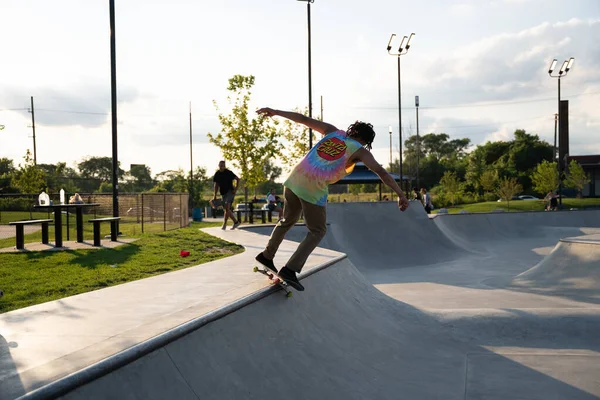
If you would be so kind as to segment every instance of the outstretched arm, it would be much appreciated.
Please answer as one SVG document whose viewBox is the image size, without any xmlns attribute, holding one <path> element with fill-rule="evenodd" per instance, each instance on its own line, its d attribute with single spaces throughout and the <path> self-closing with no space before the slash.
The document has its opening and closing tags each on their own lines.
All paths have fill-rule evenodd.
<svg viewBox="0 0 600 400">
<path fill-rule="evenodd" d="M 275 116 L 280 116 L 288 119 L 295 122 L 300 123 L 314 130 L 319 132 L 323 135 L 325 135 L 338 130 L 335 126 L 306 116 L 300 113 L 277 110 L 266 107 L 258 110 L 257 109 L 257 113 L 270 117 Z"/>
<path fill-rule="evenodd" d="M 408 201 L 403 192 L 399 186 L 392 177 L 375 159 L 371 153 L 371 152 L 363 148 L 358 150 L 355 158 L 357 161 L 361 161 L 371 170 L 376 173 L 385 184 L 393 190 L 398 196 L 398 204 L 399 208 L 403 211 L 408 208 Z"/>
</svg>

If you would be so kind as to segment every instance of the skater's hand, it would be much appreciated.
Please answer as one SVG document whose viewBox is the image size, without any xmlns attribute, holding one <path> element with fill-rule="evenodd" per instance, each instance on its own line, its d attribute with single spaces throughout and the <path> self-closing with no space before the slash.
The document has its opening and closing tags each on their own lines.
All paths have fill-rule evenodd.
<svg viewBox="0 0 600 400">
<path fill-rule="evenodd" d="M 407 199 L 404 195 L 398 197 L 398 206 L 399 207 L 401 211 L 404 211 L 408 208 L 409 204 L 408 200 Z"/>
<path fill-rule="evenodd" d="M 276 115 L 276 111 L 270 108 L 266 107 L 258 110 L 257 109 L 257 113 L 268 117 L 272 117 Z"/>
</svg>

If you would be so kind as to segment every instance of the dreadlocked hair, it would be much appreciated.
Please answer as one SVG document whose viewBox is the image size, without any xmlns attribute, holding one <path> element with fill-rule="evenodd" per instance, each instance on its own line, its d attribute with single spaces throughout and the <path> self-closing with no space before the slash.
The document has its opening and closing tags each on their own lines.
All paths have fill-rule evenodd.
<svg viewBox="0 0 600 400">
<path fill-rule="evenodd" d="M 356 123 L 350 125 L 347 130 L 347 136 L 357 139 L 360 139 L 365 142 L 364 148 L 370 151 L 372 147 L 372 143 L 375 137 L 375 133 L 372 124 L 359 121 L 354 122 Z"/>
</svg>

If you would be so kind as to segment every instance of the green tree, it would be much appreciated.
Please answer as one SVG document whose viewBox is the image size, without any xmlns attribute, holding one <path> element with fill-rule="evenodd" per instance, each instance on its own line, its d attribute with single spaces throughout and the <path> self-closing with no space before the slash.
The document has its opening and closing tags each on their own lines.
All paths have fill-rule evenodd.
<svg viewBox="0 0 600 400">
<path fill-rule="evenodd" d="M 193 205 L 198 206 L 202 206 L 208 204 L 203 200 L 202 195 L 204 191 L 209 185 L 213 181 L 209 181 L 205 168 L 198 166 L 194 171 L 193 176 L 193 180 L 190 180 L 189 172 L 187 177 L 188 181 L 188 191 L 192 199 Z"/>
<path fill-rule="evenodd" d="M 479 183 L 484 192 L 490 193 L 494 191 L 496 187 L 498 180 L 498 176 L 497 171 L 493 170 L 487 170 L 480 174 Z"/>
<path fill-rule="evenodd" d="M 124 178 L 125 182 L 122 184 L 120 184 L 120 188 L 125 192 L 141 192 L 146 191 L 152 188 L 155 184 L 155 182 L 151 175 L 151 168 L 143 164 L 131 164 L 131 169 L 124 174 Z"/>
<path fill-rule="evenodd" d="M 507 207 L 510 211 L 510 202 L 512 199 L 512 197 L 522 192 L 522 185 L 518 183 L 517 178 L 511 177 L 513 178 L 503 178 L 500 182 L 499 186 L 497 189 L 497 193 L 501 199 L 504 199 L 507 203 Z"/>
<path fill-rule="evenodd" d="M 281 124 L 279 128 L 284 142 L 281 152 L 280 157 L 286 169 L 290 170 L 309 152 L 309 129 L 305 126 L 286 119 Z M 295 108 L 293 111 L 308 116 L 308 109 Z M 317 137 L 314 130 L 312 136 L 313 140 L 313 144 L 317 142 Z"/>
<path fill-rule="evenodd" d="M 11 183 L 16 172 L 13 162 L 13 160 L 6 158 L 0 158 L 0 193 L 13 193 L 19 190 L 15 187 L 13 187 Z"/>
<path fill-rule="evenodd" d="M 107 182 L 103 182 L 99 187 L 98 192 L 101 193 L 112 193 L 113 187 L 111 183 Z"/>
<path fill-rule="evenodd" d="M 554 191 L 558 188 L 559 184 L 559 176 L 556 162 L 549 162 L 545 160 L 538 164 L 533 173 L 531 177 L 531 182 L 532 180 L 534 190 L 544 195 L 550 191 Z"/>
<path fill-rule="evenodd" d="M 228 103 L 232 106 L 229 114 L 220 113 L 219 118 L 221 125 L 221 132 L 215 135 L 210 132 L 208 135 L 210 142 L 219 147 L 225 159 L 230 160 L 235 167 L 241 171 L 241 178 L 245 185 L 245 196 L 247 202 L 248 188 L 256 188 L 260 183 L 265 181 L 264 164 L 275 157 L 280 153 L 276 122 L 271 122 L 261 115 L 251 119 L 248 112 L 248 105 L 255 80 L 254 76 L 236 75 L 228 80 L 229 84 L 227 90 L 231 93 L 228 97 Z M 213 102 L 218 112 L 219 107 Z M 233 101 L 231 95 L 236 96 Z"/>
<path fill-rule="evenodd" d="M 373 193 L 377 192 L 378 186 L 378 184 L 374 183 L 366 183 L 368 184 L 364 184 L 360 185 L 362 193 Z"/>
<path fill-rule="evenodd" d="M 455 204 L 456 198 L 459 193 L 460 189 L 460 181 L 457 177 L 455 172 L 446 171 L 440 181 L 440 184 L 444 187 L 444 192 L 448 195 L 453 207 Z"/>
<path fill-rule="evenodd" d="M 351 184 L 353 185 L 349 185 L 349 192 L 354 195 L 358 195 L 359 194 L 361 189 L 361 185 L 355 184 Z"/>
<path fill-rule="evenodd" d="M 89 157 L 77 165 L 82 178 L 96 179 L 102 182 L 112 182 L 112 157 Z M 121 162 L 118 163 L 119 167 L 117 173 L 118 180 L 122 179 L 125 172 L 120 168 Z"/>
<path fill-rule="evenodd" d="M 576 189 L 578 192 L 578 197 L 581 197 L 581 193 L 585 185 L 591 182 L 589 178 L 586 174 L 582 166 L 575 160 L 570 160 L 567 176 L 565 182 L 565 187 Z"/>
<path fill-rule="evenodd" d="M 13 176 L 12 185 L 18 188 L 21 193 L 34 194 L 39 193 L 42 191 L 46 190 L 46 177 L 44 171 L 34 164 L 33 159 L 29 150 L 28 149 L 24 158 L 25 162 Z"/>
<path fill-rule="evenodd" d="M 153 188 L 148 191 L 152 192 L 167 192 L 178 193 L 187 192 L 189 188 L 189 179 L 187 179 L 182 168 L 177 170 L 170 170 L 164 171 L 156 175 L 157 184 Z"/>
</svg>

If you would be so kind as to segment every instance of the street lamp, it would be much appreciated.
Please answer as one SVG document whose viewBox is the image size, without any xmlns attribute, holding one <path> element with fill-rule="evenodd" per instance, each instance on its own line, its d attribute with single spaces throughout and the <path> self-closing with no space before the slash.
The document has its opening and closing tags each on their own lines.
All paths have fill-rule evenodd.
<svg viewBox="0 0 600 400">
<path fill-rule="evenodd" d="M 390 155 L 389 162 L 389 166 L 390 172 L 392 169 L 392 161 L 393 163 L 392 156 L 392 127 L 390 124 L 389 129 L 389 149 Z M 392 198 L 393 200 L 393 196 L 392 194 Z"/>
<path fill-rule="evenodd" d="M 561 86 L 560 81 L 562 77 L 566 76 L 569 71 L 572 67 L 574 62 L 574 58 L 572 56 L 569 60 L 565 60 L 562 65 L 557 75 L 553 75 L 557 63 L 557 59 L 553 59 L 549 68 L 548 73 L 551 78 L 557 78 L 558 82 L 558 121 L 563 117 L 560 112 L 561 96 Z M 559 176 L 559 202 L 562 207 L 562 179 L 561 174 L 564 169 L 565 168 L 561 168 L 561 163 L 562 161 L 559 156 L 558 162 Z M 560 142 L 562 131 L 561 123 L 559 126 L 559 148 L 565 145 Z M 556 155 L 556 148 L 555 153 Z"/>
<path fill-rule="evenodd" d="M 296 0 L 299 1 L 303 1 L 307 2 L 307 9 L 308 31 L 308 82 L 309 104 L 309 118 L 312 118 L 312 83 L 311 60 L 311 3 L 314 3 L 314 0 Z M 312 149 L 312 130 L 313 129 L 309 128 L 309 149 Z"/>
<path fill-rule="evenodd" d="M 395 53 L 391 52 L 392 48 L 392 43 L 396 35 L 397 34 L 392 34 L 388 43 L 387 48 L 388 53 L 393 56 L 397 56 L 398 74 L 398 102 L 399 124 L 399 170 L 401 182 L 402 185 L 403 179 L 403 169 L 402 150 L 403 146 L 402 139 L 402 132 L 401 109 L 401 67 L 400 56 L 407 54 L 410 47 L 410 42 L 412 38 L 415 34 L 411 33 L 409 37 L 405 36 L 403 37 L 398 49 Z"/>
<path fill-rule="evenodd" d="M 416 117 L 416 121 L 417 143 L 417 177 L 416 175 L 417 188 L 420 188 L 420 180 L 419 176 L 420 164 L 420 147 L 419 126 L 419 96 L 415 96 Z"/>
</svg>

